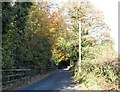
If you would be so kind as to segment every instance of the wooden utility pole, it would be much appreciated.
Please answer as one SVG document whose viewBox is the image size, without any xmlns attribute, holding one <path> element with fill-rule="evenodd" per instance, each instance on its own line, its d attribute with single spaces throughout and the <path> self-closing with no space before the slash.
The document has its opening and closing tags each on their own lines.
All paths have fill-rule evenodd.
<svg viewBox="0 0 120 92">
<path fill-rule="evenodd" d="M 78 66 L 79 68 L 78 67 L 78 72 L 81 72 L 81 21 L 79 19 L 79 57 Z"/>
<path fill-rule="evenodd" d="M 82 53 L 81 48 L 82 48 L 81 45 L 81 40 L 82 42 L 81 37 L 81 30 L 82 32 L 81 27 L 81 19 L 79 15 L 78 17 L 78 21 L 79 33 L 79 55 L 78 68 L 78 73 L 81 72 L 81 62 L 82 64 L 81 59 L 81 51 Z M 81 1 L 77 2 L 79 3 L 80 6 Z M 78 5 L 78 7 L 79 7 L 79 6 Z"/>
</svg>

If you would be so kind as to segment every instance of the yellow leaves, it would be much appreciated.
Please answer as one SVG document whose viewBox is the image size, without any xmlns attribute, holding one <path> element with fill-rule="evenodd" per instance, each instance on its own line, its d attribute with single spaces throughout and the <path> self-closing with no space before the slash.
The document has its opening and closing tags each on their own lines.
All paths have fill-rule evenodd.
<svg viewBox="0 0 120 92">
<path fill-rule="evenodd" d="M 35 14 L 36 17 L 40 16 L 38 17 L 42 16 L 41 12 L 40 11 L 36 11 Z"/>
<path fill-rule="evenodd" d="M 62 17 L 62 13 L 61 13 L 58 11 L 53 12 L 51 15 L 50 10 L 47 6 L 48 6 L 47 3 L 43 2 L 39 2 L 41 3 L 35 4 L 31 7 L 29 16 L 28 17 L 28 22 L 27 26 L 29 30 L 28 31 L 30 35 L 34 35 L 30 37 L 37 37 L 35 36 L 42 38 L 42 37 L 46 37 L 49 41 L 49 43 L 52 45 L 50 46 L 54 46 L 58 40 L 58 38 L 61 34 L 62 36 L 61 31 L 62 31 L 66 29 L 66 25 L 65 27 L 66 22 L 64 18 Z M 60 53 L 59 56 L 61 56 Z"/>
<path fill-rule="evenodd" d="M 63 56 L 59 59 L 62 60 L 66 59 L 65 58 L 65 56 Z"/>
<path fill-rule="evenodd" d="M 64 60 L 66 55 L 59 50 L 55 49 L 53 49 L 52 52 L 53 53 L 61 60 Z"/>
<path fill-rule="evenodd" d="M 49 30 L 49 32 L 53 32 L 57 29 L 53 28 L 52 28 Z"/>
<path fill-rule="evenodd" d="M 54 49 L 51 51 L 55 54 L 60 53 L 60 50 Z"/>
<path fill-rule="evenodd" d="M 53 20 L 57 20 L 60 16 L 59 12 L 53 12 L 52 17 L 53 18 L 55 19 Z"/>
</svg>

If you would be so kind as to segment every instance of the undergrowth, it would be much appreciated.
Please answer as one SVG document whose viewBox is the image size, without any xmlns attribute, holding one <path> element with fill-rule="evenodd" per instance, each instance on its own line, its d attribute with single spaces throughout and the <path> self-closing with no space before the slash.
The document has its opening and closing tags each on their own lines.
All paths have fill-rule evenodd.
<svg viewBox="0 0 120 92">
<path fill-rule="evenodd" d="M 83 62 L 82 64 L 82 68 L 81 72 L 75 71 L 75 69 L 73 68 L 71 68 L 71 72 L 74 76 L 77 82 L 83 86 L 85 86 L 87 89 L 92 90 L 101 90 L 99 89 L 106 90 L 118 90 L 120 91 L 119 87 L 120 83 L 120 73 L 118 68 L 110 64 L 106 63 L 105 63 L 101 65 L 94 64 L 86 62 Z"/>
</svg>

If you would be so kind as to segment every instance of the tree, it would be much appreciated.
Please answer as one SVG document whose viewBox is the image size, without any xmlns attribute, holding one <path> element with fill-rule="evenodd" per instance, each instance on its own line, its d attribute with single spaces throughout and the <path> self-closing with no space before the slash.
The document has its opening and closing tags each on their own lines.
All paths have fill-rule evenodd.
<svg viewBox="0 0 120 92">
<path fill-rule="evenodd" d="M 2 25 L 3 29 L 2 30 L 3 38 L 2 36 L 3 44 L 2 42 L 3 48 L 3 68 L 15 68 L 15 64 L 19 65 L 18 64 L 17 62 L 21 63 L 20 62 L 20 56 L 22 55 L 21 51 L 21 47 L 24 45 L 25 35 L 25 29 L 24 31 L 26 20 L 26 16 L 28 15 L 28 11 L 31 5 L 31 3 L 16 3 L 13 7 L 11 3 L 12 2 L 3 2 L 2 5 L 2 16 L 3 14 L 2 20 L 3 24 Z M 19 67 L 18 65 L 17 67 Z M 21 12 L 18 12 L 19 11 Z"/>
<path fill-rule="evenodd" d="M 11 3 L 4 2 L 2 5 L 3 12 L 2 10 L 3 16 L 2 18 L 3 22 L 3 46 L 3 68 L 26 68 L 24 67 L 31 68 L 37 68 L 41 67 L 45 68 L 47 66 L 50 59 L 52 55 L 52 53 L 51 51 L 58 38 L 62 32 L 63 26 L 62 28 L 60 23 L 63 19 L 61 15 L 58 12 L 50 13 L 50 9 L 49 7 L 50 3 L 44 2 L 35 3 L 27 2 L 15 2 L 14 5 L 11 5 Z M 62 22 L 64 26 L 65 23 L 66 22 Z"/>
<path fill-rule="evenodd" d="M 81 28 L 80 27 L 81 35 L 81 42 L 79 41 L 81 44 L 81 51 L 78 51 L 82 53 L 80 54 L 82 55 L 78 54 L 82 57 L 80 58 L 82 63 L 79 62 L 77 62 L 75 70 L 76 71 L 76 75 L 79 75 L 80 71 L 80 65 L 82 70 L 85 68 L 83 68 L 85 63 L 85 62 L 90 63 L 95 62 L 93 63 L 97 62 L 97 59 L 101 52 L 99 51 L 103 48 L 101 47 L 106 45 L 102 45 L 101 42 L 104 43 L 108 43 L 111 49 L 112 43 L 110 42 L 112 42 L 110 37 L 109 32 L 110 29 L 104 21 L 104 17 L 102 13 L 103 12 L 101 12 L 97 10 L 92 6 L 90 2 L 82 1 L 80 1 L 80 3 L 73 2 L 71 3 L 69 2 L 69 7 L 65 7 L 68 6 L 68 3 L 66 3 L 64 7 L 67 8 L 67 9 L 69 13 L 67 17 L 69 20 L 71 27 L 68 28 L 71 30 L 77 33 L 78 36 L 79 32 L 79 25 Z M 78 37 L 77 37 L 74 44 L 78 42 Z M 108 46 L 106 50 L 110 49 L 109 48 Z M 74 37 L 71 37 L 71 39 L 74 39 Z M 109 53 L 114 53 L 114 51 Z M 77 53 L 78 49 L 75 53 Z M 71 52 L 73 52 L 72 49 Z M 100 48 L 95 48 L 98 47 Z M 78 59 L 76 60 L 78 61 Z M 108 39 L 110 40 L 107 40 Z"/>
</svg>

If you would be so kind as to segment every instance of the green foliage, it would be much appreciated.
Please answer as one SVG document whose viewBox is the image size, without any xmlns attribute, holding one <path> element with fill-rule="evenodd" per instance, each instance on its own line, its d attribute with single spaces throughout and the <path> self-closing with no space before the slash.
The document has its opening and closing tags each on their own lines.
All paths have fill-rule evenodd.
<svg viewBox="0 0 120 92">
<path fill-rule="evenodd" d="M 17 62 L 21 63 L 20 61 L 20 57 L 18 57 L 22 55 L 21 48 L 23 45 L 24 47 L 24 42 L 26 38 L 25 37 L 25 30 L 22 30 L 25 28 L 26 18 L 25 18 L 28 14 L 28 10 L 31 5 L 31 3 L 23 4 L 25 3 L 19 3 L 14 5 L 14 8 L 13 5 L 12 7 L 10 2 L 6 2 L 2 3 L 2 23 L 3 21 L 2 27 L 3 25 L 2 33 L 3 35 L 2 40 L 3 52 L 2 50 L 3 54 L 3 68 L 13 68 L 17 67 L 18 63 Z M 18 12 L 19 10 L 22 12 Z M 19 9 L 23 9 L 21 10 Z M 23 13 L 24 12 L 26 13 Z"/>
<path fill-rule="evenodd" d="M 52 45 L 50 41 L 48 30 L 50 29 L 50 24 L 48 24 L 49 20 L 48 16 L 49 14 L 49 12 L 46 13 L 47 7 L 46 3 L 41 4 L 37 5 L 35 3 L 27 2 L 16 2 L 12 7 L 10 2 L 3 2 L 2 5 L 2 12 L 3 18 L 2 16 L 3 26 L 3 30 L 2 32 L 3 36 L 2 40 L 3 49 L 2 54 L 3 52 L 3 60 L 2 65 L 4 69 L 13 68 L 35 68 L 39 67 L 46 68 L 47 64 L 48 66 L 48 61 L 49 61 L 52 55 L 51 49 Z M 43 6 L 41 5 L 46 5 L 46 7 L 45 9 L 39 8 Z M 42 10 L 39 10 L 40 9 Z"/>
<path fill-rule="evenodd" d="M 100 78 L 101 75 L 104 79 L 104 81 L 106 84 L 113 83 L 112 88 L 118 89 L 113 86 L 115 84 L 117 88 L 116 82 L 117 83 L 118 74 L 115 73 L 117 72 L 119 72 L 112 67 L 114 66 L 109 66 L 111 65 L 107 63 L 110 63 L 113 59 L 113 62 L 116 56 L 114 49 L 112 47 L 112 43 L 108 30 L 110 30 L 108 26 L 105 24 L 103 16 L 100 11 L 95 10 L 93 6 L 88 2 L 87 3 L 83 1 L 83 2 L 80 3 L 80 7 L 79 5 L 77 9 L 77 7 L 73 5 L 73 6 L 70 11 L 71 20 L 76 21 L 72 23 L 75 25 L 73 27 L 77 26 L 76 27 L 77 29 L 78 24 L 76 22 L 79 19 L 81 24 L 80 26 L 81 36 L 81 62 L 77 62 L 79 63 L 73 65 L 71 69 L 72 75 L 73 73 L 77 81 L 82 84 L 83 83 L 89 90 L 89 88 L 92 89 L 98 88 L 99 89 L 101 81 Z M 82 64 L 81 65 L 81 71 L 79 71 L 79 67 L 80 67 L 78 64 Z M 78 13 L 77 14 L 79 14 L 79 18 L 76 14 L 75 16 L 77 10 Z M 111 89 L 107 85 L 106 88 Z M 72 11 L 75 9 L 76 9 L 76 11 Z M 74 16 L 76 17 L 73 17 Z M 77 20 L 76 19 L 77 17 Z M 95 35 L 92 35 L 93 34 Z"/>
<path fill-rule="evenodd" d="M 75 75 L 76 79 L 81 83 L 82 83 L 87 87 L 88 87 L 95 85 L 96 89 L 101 82 L 100 78 L 104 78 L 106 83 L 117 83 L 119 80 L 119 72 L 114 67 L 109 64 L 110 63 L 114 60 L 116 56 L 115 52 L 112 47 L 112 41 L 109 34 L 109 27 L 105 24 L 103 16 L 99 11 L 95 10 L 89 2 L 82 2 L 79 4 L 75 3 L 71 6 L 67 8 L 68 12 L 65 13 L 68 13 L 67 19 L 68 17 L 70 24 L 67 24 L 64 14 L 63 13 L 63 17 L 61 12 L 54 12 L 51 14 L 49 7 L 49 2 L 41 2 L 37 4 L 36 3 L 26 2 L 16 2 L 12 7 L 10 2 L 3 2 L 2 5 L 2 28 L 3 26 L 2 32 L 3 36 L 2 37 L 2 50 L 3 58 L 2 63 L 3 69 L 16 68 L 35 68 L 39 69 L 43 68 L 44 69 L 49 66 L 53 68 L 55 68 L 53 63 L 57 64 L 61 61 L 61 57 L 62 59 L 69 58 L 72 66 L 71 69 L 72 74 Z M 79 27 L 78 23 L 79 21 L 81 25 L 80 29 L 81 33 L 81 63 L 77 62 L 79 59 Z M 54 50 L 55 48 L 58 51 L 57 56 Z M 81 64 L 81 72 L 79 70 L 80 64 Z"/>
<path fill-rule="evenodd" d="M 61 61 L 53 52 L 52 56 L 51 61 L 55 63 L 57 66 L 60 61 Z"/>
<path fill-rule="evenodd" d="M 65 54 L 65 56 L 69 58 L 71 61 L 71 62 L 76 61 L 78 60 L 79 50 L 78 52 L 79 47 L 78 42 L 78 32 L 70 30 L 67 30 L 64 34 L 63 32 L 63 36 L 59 37 L 58 42 L 56 44 L 56 48 L 58 49 Z"/>
</svg>

